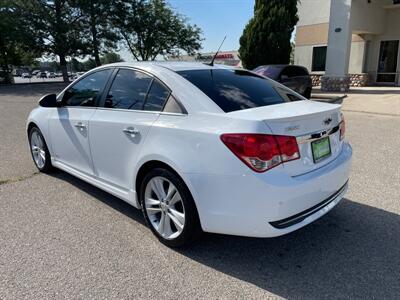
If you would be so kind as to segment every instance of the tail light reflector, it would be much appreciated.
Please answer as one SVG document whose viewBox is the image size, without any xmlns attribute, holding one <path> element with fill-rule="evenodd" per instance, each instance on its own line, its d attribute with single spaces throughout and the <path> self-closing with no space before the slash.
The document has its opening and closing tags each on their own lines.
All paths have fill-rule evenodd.
<svg viewBox="0 0 400 300">
<path fill-rule="evenodd" d="M 240 159 L 253 170 L 257 172 L 263 172 L 281 164 L 281 163 L 301 158 L 300 157 L 297 141 L 295 137 L 289 136 L 270 135 L 264 134 L 223 134 L 221 137 L 222 142 Z"/>
</svg>

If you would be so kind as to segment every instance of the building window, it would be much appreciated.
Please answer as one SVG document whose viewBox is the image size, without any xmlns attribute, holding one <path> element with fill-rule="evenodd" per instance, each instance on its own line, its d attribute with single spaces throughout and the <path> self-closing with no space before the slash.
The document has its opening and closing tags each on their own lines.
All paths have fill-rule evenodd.
<svg viewBox="0 0 400 300">
<path fill-rule="evenodd" d="M 313 47 L 312 69 L 312 71 L 325 71 L 326 57 L 327 50 L 327 46 L 321 46 L 317 47 Z"/>
</svg>

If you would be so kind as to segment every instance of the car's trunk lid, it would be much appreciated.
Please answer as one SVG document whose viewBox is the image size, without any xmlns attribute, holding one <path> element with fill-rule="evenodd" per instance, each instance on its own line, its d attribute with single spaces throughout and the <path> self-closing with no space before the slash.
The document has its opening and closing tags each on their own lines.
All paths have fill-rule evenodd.
<svg viewBox="0 0 400 300">
<path fill-rule="evenodd" d="M 282 135 L 296 136 L 300 153 L 300 159 L 291 161 L 284 163 L 285 170 L 292 176 L 297 176 L 309 172 L 329 163 L 337 157 L 341 151 L 342 143 L 339 138 L 339 124 L 341 120 L 340 111 L 340 105 L 317 102 L 306 100 L 279 104 L 232 112 L 230 115 L 245 119 L 262 121 L 268 126 L 273 134 Z M 329 137 L 331 154 L 319 161 L 315 161 L 311 144 L 315 141 L 325 137 Z"/>
</svg>

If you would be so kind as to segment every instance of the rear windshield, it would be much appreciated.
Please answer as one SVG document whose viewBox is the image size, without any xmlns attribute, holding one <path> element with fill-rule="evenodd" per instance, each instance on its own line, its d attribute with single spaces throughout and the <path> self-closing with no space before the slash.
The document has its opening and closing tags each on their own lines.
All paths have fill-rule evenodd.
<svg viewBox="0 0 400 300">
<path fill-rule="evenodd" d="M 206 69 L 202 70 L 192 70 L 178 71 L 177 73 L 184 77 L 198 88 L 217 104 L 223 111 L 228 112 L 282 103 L 287 101 L 277 92 L 272 84 L 268 80 L 244 70 L 218 69 Z"/>
</svg>

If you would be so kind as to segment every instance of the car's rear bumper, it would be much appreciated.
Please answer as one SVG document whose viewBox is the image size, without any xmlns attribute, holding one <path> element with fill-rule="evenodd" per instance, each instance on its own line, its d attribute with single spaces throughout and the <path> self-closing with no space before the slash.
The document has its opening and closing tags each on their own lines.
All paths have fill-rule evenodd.
<svg viewBox="0 0 400 300">
<path fill-rule="evenodd" d="M 273 169 L 265 173 L 260 174 L 252 172 L 240 175 L 194 174 L 185 174 L 196 202 L 203 230 L 209 232 L 258 237 L 270 237 L 282 235 L 298 229 L 316 220 L 333 208 L 343 197 L 346 192 L 351 163 L 352 150 L 350 145 L 345 143 L 339 156 L 333 161 L 318 169 L 303 175 L 292 177 L 286 174 L 283 167 Z"/>
</svg>

